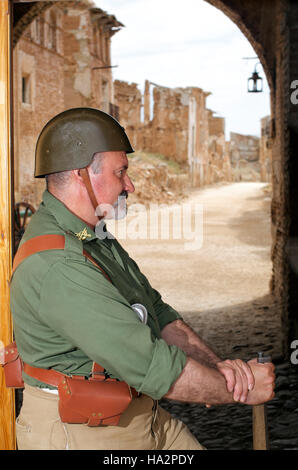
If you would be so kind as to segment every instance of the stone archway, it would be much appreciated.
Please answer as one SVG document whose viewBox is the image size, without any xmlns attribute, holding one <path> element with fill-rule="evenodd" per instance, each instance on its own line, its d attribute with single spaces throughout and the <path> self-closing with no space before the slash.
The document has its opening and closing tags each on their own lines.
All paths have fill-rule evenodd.
<svg viewBox="0 0 298 470">
<path fill-rule="evenodd" d="M 257 28 L 260 23 L 270 22 L 268 19 L 268 11 L 263 8 L 260 11 L 260 18 L 257 17 L 258 12 L 256 6 L 258 3 L 250 0 L 239 6 L 239 1 L 227 0 L 204 0 L 213 6 L 219 9 L 235 23 L 251 44 L 259 58 L 265 72 L 270 89 L 273 90 L 274 86 L 274 79 L 275 75 L 274 70 L 274 55 L 271 47 L 269 47 L 271 41 L 268 41 L 267 31 L 261 31 L 261 35 L 257 29 Z M 270 8 L 270 16 L 274 17 L 275 13 L 275 8 Z"/>
<path fill-rule="evenodd" d="M 13 36 L 12 43 L 14 47 L 29 24 L 37 17 L 47 9 L 53 5 L 53 2 L 49 1 L 39 1 L 33 4 L 19 3 L 14 4 L 13 29 Z"/>
</svg>

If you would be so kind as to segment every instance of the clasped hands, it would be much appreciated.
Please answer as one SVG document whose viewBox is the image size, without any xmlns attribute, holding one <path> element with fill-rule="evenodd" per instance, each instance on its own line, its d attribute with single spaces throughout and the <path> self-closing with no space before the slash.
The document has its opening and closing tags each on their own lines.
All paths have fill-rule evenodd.
<svg viewBox="0 0 298 470">
<path fill-rule="evenodd" d="M 253 405 L 261 404 L 270 400 L 274 397 L 274 389 L 275 381 L 274 366 L 271 362 L 267 363 L 258 363 L 256 358 L 247 362 L 247 363 L 239 359 L 233 360 L 226 360 L 215 363 L 219 372 L 225 377 L 227 389 L 230 393 L 233 393 L 233 400 L 244 404 Z M 209 407 L 208 403 L 206 406 Z"/>
</svg>

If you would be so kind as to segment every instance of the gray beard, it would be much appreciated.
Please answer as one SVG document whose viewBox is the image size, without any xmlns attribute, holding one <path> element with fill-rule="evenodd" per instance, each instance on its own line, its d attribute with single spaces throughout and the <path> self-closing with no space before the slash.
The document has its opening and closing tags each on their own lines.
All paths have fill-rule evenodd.
<svg viewBox="0 0 298 470">
<path fill-rule="evenodd" d="M 105 221 L 106 219 L 115 220 L 119 220 L 125 218 L 127 214 L 127 203 L 126 205 L 127 192 L 125 195 L 121 193 L 118 197 L 117 201 L 113 205 L 109 207 L 111 209 L 109 213 L 96 224 L 95 231 L 96 237 L 100 239 L 111 238 L 115 238 L 111 233 L 107 231 Z M 96 211 L 96 215 L 101 215 L 101 209 L 99 205 Z M 102 207 L 103 212 L 107 208 Z"/>
<path fill-rule="evenodd" d="M 97 216 L 101 217 L 100 221 L 101 220 L 109 219 L 112 220 L 119 220 L 125 218 L 127 214 L 127 206 L 126 202 L 127 196 L 127 192 L 123 191 L 118 197 L 116 202 L 112 205 L 108 204 L 99 204 L 96 209 L 96 212 L 95 212 Z M 106 214 L 104 217 L 102 216 Z"/>
<path fill-rule="evenodd" d="M 120 220 L 126 217 L 127 213 L 127 206 L 126 202 L 127 196 L 122 194 L 118 197 L 118 198 L 115 204 L 113 205 L 114 211 L 113 217 L 110 218 L 113 218 L 115 220 Z"/>
</svg>

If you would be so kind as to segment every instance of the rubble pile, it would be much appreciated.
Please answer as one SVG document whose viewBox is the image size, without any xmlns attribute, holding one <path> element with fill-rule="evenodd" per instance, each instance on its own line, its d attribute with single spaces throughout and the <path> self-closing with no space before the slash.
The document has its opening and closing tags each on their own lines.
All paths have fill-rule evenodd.
<svg viewBox="0 0 298 470">
<path fill-rule="evenodd" d="M 128 174 L 132 180 L 135 187 L 135 192 L 129 195 L 129 204 L 138 203 L 148 205 L 152 203 L 167 204 L 181 202 L 187 196 L 190 189 L 190 181 L 189 176 L 186 170 L 175 162 L 168 161 L 160 155 L 150 154 L 143 152 L 139 152 L 130 157 Z"/>
</svg>

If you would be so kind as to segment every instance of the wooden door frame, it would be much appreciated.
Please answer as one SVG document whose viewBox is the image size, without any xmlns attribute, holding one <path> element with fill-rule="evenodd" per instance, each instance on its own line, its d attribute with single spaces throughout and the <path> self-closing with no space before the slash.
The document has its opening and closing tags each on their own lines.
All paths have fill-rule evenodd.
<svg viewBox="0 0 298 470">
<path fill-rule="evenodd" d="M 13 192 L 12 137 L 12 101 L 11 90 L 12 76 L 11 72 L 12 68 L 12 43 L 11 39 L 12 27 L 12 0 L 2 0 L 0 3 L 0 42 L 1 46 L 0 53 L 0 273 L 1 305 L 0 330 L 0 344 L 5 345 L 9 344 L 13 338 L 13 332 L 12 321 L 10 313 L 10 304 L 9 285 L 13 253 L 13 233 L 12 226 Z M 6 388 L 4 378 L 3 370 L 0 366 L 0 450 L 12 450 L 16 448 L 15 429 L 15 402 L 14 391 Z"/>
</svg>

